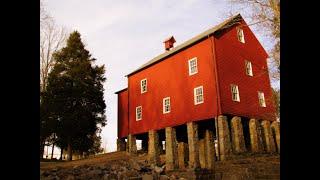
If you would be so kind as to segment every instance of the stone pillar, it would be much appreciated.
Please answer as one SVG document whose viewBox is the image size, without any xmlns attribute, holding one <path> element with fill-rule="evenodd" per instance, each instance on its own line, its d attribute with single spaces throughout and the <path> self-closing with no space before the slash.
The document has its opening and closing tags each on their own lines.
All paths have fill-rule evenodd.
<svg viewBox="0 0 320 180">
<path fill-rule="evenodd" d="M 197 142 L 199 142 L 199 155 L 200 167 L 202 168 L 206 168 L 206 155 L 205 151 L 206 153 L 205 145 L 205 141 L 204 139 L 201 139 Z"/>
<path fill-rule="evenodd" d="M 150 163 L 157 165 L 161 164 L 160 163 L 159 148 L 159 140 L 158 133 L 154 130 L 150 130 L 148 133 L 148 156 Z"/>
<path fill-rule="evenodd" d="M 188 136 L 189 154 L 189 168 L 197 168 L 200 166 L 199 157 L 199 153 L 198 136 L 198 127 L 196 123 L 194 122 L 191 122 L 187 123 L 187 132 Z"/>
<path fill-rule="evenodd" d="M 263 130 L 263 134 L 264 144 L 266 148 L 266 151 L 270 153 L 276 152 L 276 150 L 273 134 L 271 132 L 270 121 L 266 120 L 265 120 L 263 121 L 262 121 L 261 125 Z"/>
<path fill-rule="evenodd" d="M 130 134 L 128 136 L 128 153 L 132 155 L 138 154 L 137 153 L 136 138 L 134 135 Z"/>
<path fill-rule="evenodd" d="M 219 142 L 220 160 L 225 160 L 229 159 L 232 153 L 232 149 L 230 139 L 230 135 L 229 128 L 227 120 L 227 117 L 225 116 L 220 115 L 219 117 L 218 115 L 218 124 Z"/>
<path fill-rule="evenodd" d="M 259 153 L 263 151 L 263 147 L 261 139 L 261 134 L 259 121 L 255 119 L 250 119 L 249 123 L 250 141 L 251 147 L 251 151 L 255 153 Z"/>
<path fill-rule="evenodd" d="M 236 116 L 232 118 L 231 123 L 232 142 L 234 152 L 238 153 L 242 153 L 246 151 L 245 142 L 243 133 L 243 129 L 240 116 L 239 118 Z"/>
<path fill-rule="evenodd" d="M 166 170 L 173 170 L 177 168 L 178 166 L 178 162 L 177 157 L 178 159 L 177 145 L 176 134 L 175 129 L 171 127 L 167 127 L 166 129 L 165 127 L 166 141 Z"/>
<path fill-rule="evenodd" d="M 280 153 L 280 122 L 274 121 L 271 123 L 271 128 L 274 132 L 275 137 L 276 141 L 276 145 L 278 153 Z"/>
<path fill-rule="evenodd" d="M 117 141 L 117 151 L 125 151 L 126 149 L 126 143 L 124 138 L 118 138 Z"/>
<path fill-rule="evenodd" d="M 209 169 L 213 169 L 214 171 L 215 165 L 215 159 L 214 161 L 215 157 L 215 149 L 213 139 L 213 133 L 211 131 L 207 130 L 205 132 L 205 141 L 206 157 L 206 168 Z"/>
<path fill-rule="evenodd" d="M 188 160 L 188 149 L 187 144 L 183 142 L 179 142 L 178 145 L 178 163 L 179 169 L 185 169 L 186 167 L 185 165 Z"/>
</svg>

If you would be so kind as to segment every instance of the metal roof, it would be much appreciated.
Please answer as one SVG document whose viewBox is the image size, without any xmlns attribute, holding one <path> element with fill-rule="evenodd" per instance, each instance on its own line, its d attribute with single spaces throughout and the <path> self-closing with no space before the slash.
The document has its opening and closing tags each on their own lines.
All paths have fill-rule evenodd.
<svg viewBox="0 0 320 180">
<path fill-rule="evenodd" d="M 128 74 L 125 76 L 127 77 L 139 71 L 156 63 L 159 62 L 170 55 L 177 52 L 182 49 L 187 47 L 200 40 L 218 31 L 219 30 L 225 29 L 231 26 L 236 22 L 239 22 L 239 20 L 243 19 L 240 14 L 238 14 L 236 15 L 231 17 L 218 25 L 213 27 L 198 35 L 185 42 L 166 52 L 157 56 L 141 66 L 139 68 Z"/>
</svg>

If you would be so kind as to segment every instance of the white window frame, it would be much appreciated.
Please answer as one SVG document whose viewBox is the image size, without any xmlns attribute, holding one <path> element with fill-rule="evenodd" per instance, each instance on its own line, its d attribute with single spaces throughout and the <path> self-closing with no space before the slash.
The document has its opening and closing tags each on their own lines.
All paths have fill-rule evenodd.
<svg viewBox="0 0 320 180">
<path fill-rule="evenodd" d="M 266 107 L 266 103 L 265 99 L 264 94 L 262 91 L 258 91 L 258 99 L 260 107 Z"/>
<path fill-rule="evenodd" d="M 194 104 L 196 105 L 204 103 L 204 95 L 203 86 L 199 86 L 199 87 L 194 88 Z M 197 98 L 198 96 L 202 96 L 202 101 L 199 101 L 198 103 Z M 203 94 L 197 94 L 197 90 L 200 89 L 201 89 L 202 93 Z"/>
<path fill-rule="evenodd" d="M 171 106 L 170 97 L 165 97 L 167 98 L 163 98 L 163 114 L 165 114 L 170 113 L 171 109 Z M 166 100 L 168 100 L 168 104 L 166 104 Z M 166 110 L 167 108 L 166 108 L 168 105 L 168 111 Z"/>
<path fill-rule="evenodd" d="M 252 65 L 251 61 L 245 60 L 245 67 L 246 75 L 251 76 L 253 76 L 253 72 Z"/>
<path fill-rule="evenodd" d="M 142 94 L 146 92 L 147 92 L 147 79 L 145 79 L 147 78 L 143 79 L 140 81 L 140 85 L 141 93 Z M 143 86 L 142 82 L 145 81 L 145 91 L 143 91 Z"/>
<path fill-rule="evenodd" d="M 137 106 L 136 109 L 136 121 L 138 121 L 142 120 L 142 106 Z M 138 111 L 139 107 L 141 109 L 140 116 L 140 118 L 138 118 Z"/>
<path fill-rule="evenodd" d="M 242 28 L 237 28 L 237 36 L 238 40 L 242 43 L 245 43 L 244 32 Z"/>
<path fill-rule="evenodd" d="M 193 75 L 198 73 L 197 58 L 198 57 L 194 57 L 194 58 L 188 60 L 189 74 L 189 76 Z M 192 68 L 191 63 L 193 60 L 195 63 L 195 67 L 194 65 L 195 70 L 196 71 L 192 72 Z"/>
<path fill-rule="evenodd" d="M 232 101 L 239 102 L 240 102 L 240 95 L 238 86 L 234 84 L 231 84 L 231 91 Z M 237 98 L 234 98 L 234 93 L 237 95 L 235 97 Z"/>
</svg>

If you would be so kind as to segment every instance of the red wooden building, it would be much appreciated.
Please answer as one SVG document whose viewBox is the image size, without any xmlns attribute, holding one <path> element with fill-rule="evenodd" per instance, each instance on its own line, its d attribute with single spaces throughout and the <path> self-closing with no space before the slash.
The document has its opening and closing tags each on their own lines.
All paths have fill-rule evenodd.
<svg viewBox="0 0 320 180">
<path fill-rule="evenodd" d="M 275 108 L 273 103 L 272 92 L 269 77 L 267 63 L 268 55 L 240 14 L 239 14 L 173 48 L 175 40 L 172 36 L 165 41 L 165 52 L 147 62 L 139 68 L 127 75 L 128 81 L 128 88 L 122 90 L 117 92 L 118 96 L 118 138 L 127 138 L 129 134 L 138 136 L 152 130 L 158 131 L 167 127 L 176 127 L 191 122 L 199 122 L 212 119 L 215 120 L 219 115 L 236 116 L 249 119 L 253 118 L 271 121 L 275 121 Z"/>
<path fill-rule="evenodd" d="M 214 27 L 154 58 L 136 70 L 127 75 L 128 79 L 128 88 L 118 91 L 118 138 L 126 137 L 129 134 L 136 134 L 147 132 L 151 129 L 161 129 L 170 126 L 175 126 L 192 121 L 199 121 L 216 117 L 221 114 L 227 114 L 248 117 L 261 118 L 271 120 L 275 120 L 275 111 L 269 77 L 267 63 L 268 55 L 255 36 L 239 14 Z M 169 111 L 165 112 L 164 107 L 164 103 L 168 103 Z M 165 42 L 167 48 L 169 46 L 170 42 Z M 196 102 L 196 96 L 201 99 Z M 168 41 L 172 40 L 173 36 L 167 40 Z"/>
</svg>

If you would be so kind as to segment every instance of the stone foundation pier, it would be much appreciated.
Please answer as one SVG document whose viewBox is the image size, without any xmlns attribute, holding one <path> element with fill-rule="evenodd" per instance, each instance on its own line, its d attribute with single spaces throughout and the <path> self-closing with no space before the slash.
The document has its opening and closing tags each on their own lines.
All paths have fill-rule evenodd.
<svg viewBox="0 0 320 180">
<path fill-rule="evenodd" d="M 233 149 L 235 153 L 242 153 L 246 151 L 244 136 L 243 131 L 243 127 L 241 122 L 241 118 L 236 116 L 232 118 L 231 123 L 232 142 Z"/>
<path fill-rule="evenodd" d="M 137 136 L 130 134 L 128 136 L 128 153 L 132 155 L 136 155 L 137 153 L 136 138 L 136 137 Z"/>
<path fill-rule="evenodd" d="M 213 135 L 212 131 L 206 130 L 205 133 L 205 139 L 204 137 L 205 144 L 205 148 L 206 162 L 206 166 L 204 166 L 208 169 L 210 169 L 214 170 L 215 166 L 215 149 L 213 139 Z"/>
<path fill-rule="evenodd" d="M 126 151 L 126 145 L 125 138 L 118 138 L 117 141 L 117 151 Z"/>
<path fill-rule="evenodd" d="M 225 160 L 229 159 L 232 153 L 232 148 L 230 140 L 230 135 L 229 128 L 226 116 L 221 115 L 219 116 L 218 117 L 218 128 L 219 140 L 218 138 L 219 144 L 220 160 Z"/>
<path fill-rule="evenodd" d="M 274 131 L 274 135 L 276 140 L 276 145 L 278 153 L 280 153 L 280 122 L 274 121 L 271 123 L 271 130 Z"/>
<path fill-rule="evenodd" d="M 153 130 L 150 130 L 148 133 L 148 158 L 150 163 L 152 164 L 159 165 L 160 163 L 160 158 L 159 143 L 159 139 L 157 131 Z"/>
<path fill-rule="evenodd" d="M 166 160 L 166 170 L 173 170 L 178 168 L 178 157 L 177 146 L 176 133 L 175 128 L 171 127 L 167 127 L 166 129 L 165 127 L 166 145 L 166 156 L 165 154 Z"/>
<path fill-rule="evenodd" d="M 198 127 L 196 123 L 194 122 L 190 122 L 188 123 L 187 124 L 187 133 L 188 137 L 189 155 L 189 168 L 193 169 L 196 168 L 200 167 L 199 156 L 199 150 L 198 133 Z"/>
<path fill-rule="evenodd" d="M 259 121 L 255 119 L 250 119 L 249 124 L 250 137 L 251 151 L 255 153 L 258 153 L 263 152 L 263 146 L 261 136 L 262 138 L 261 134 Z"/>
<path fill-rule="evenodd" d="M 186 162 L 188 162 L 188 155 L 189 157 L 188 150 L 188 144 L 184 142 L 179 142 L 178 145 L 178 163 L 179 169 L 185 169 L 186 167 Z"/>
<path fill-rule="evenodd" d="M 261 123 L 262 128 L 263 132 L 263 136 L 264 144 L 266 148 L 266 150 L 268 153 L 272 153 L 276 152 L 276 150 L 273 134 L 271 132 L 270 121 L 266 120 L 263 120 Z"/>
</svg>

